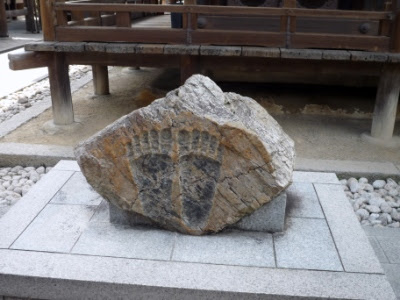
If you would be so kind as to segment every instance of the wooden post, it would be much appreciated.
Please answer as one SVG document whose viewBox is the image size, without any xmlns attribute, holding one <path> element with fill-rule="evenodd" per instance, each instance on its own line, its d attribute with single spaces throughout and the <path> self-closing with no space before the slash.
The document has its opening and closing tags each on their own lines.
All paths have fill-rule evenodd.
<svg viewBox="0 0 400 300">
<path fill-rule="evenodd" d="M 53 14 L 53 6 L 55 2 L 55 0 L 40 0 L 40 4 L 41 18 L 42 24 L 43 40 L 46 41 L 54 41 L 55 39 L 55 35 L 54 20 L 55 18 Z"/>
<path fill-rule="evenodd" d="M 48 68 L 49 74 L 50 87 L 52 102 L 53 120 L 55 125 L 68 125 L 74 123 L 74 117 L 72 100 L 69 77 L 68 70 L 68 65 L 64 53 L 53 53 L 51 61 Z"/>
<path fill-rule="evenodd" d="M 183 83 L 191 76 L 199 72 L 198 56 L 184 55 L 182 55 L 181 58 L 180 64 L 181 84 L 185 84 Z"/>
<path fill-rule="evenodd" d="M 398 11 L 395 16 L 394 23 L 393 21 L 392 39 L 392 43 L 393 51 L 396 52 L 400 52 L 400 11 Z"/>
<path fill-rule="evenodd" d="M 94 93 L 97 95 L 108 95 L 109 93 L 109 83 L 108 70 L 107 66 L 97 65 L 93 65 L 92 68 L 93 75 Z"/>
<path fill-rule="evenodd" d="M 7 19 L 6 15 L 5 6 L 5 2 L 4 0 L 0 0 L 0 37 L 8 37 Z"/>
<path fill-rule="evenodd" d="M 38 32 L 36 26 L 35 27 L 34 10 L 34 0 L 25 0 L 24 3 L 26 4 L 27 10 L 27 15 L 25 15 L 26 30 L 30 32 L 34 33 Z"/>
<path fill-rule="evenodd" d="M 371 133 L 371 137 L 379 140 L 386 141 L 392 138 L 396 118 L 400 87 L 400 67 L 391 65 L 388 65 L 383 68 L 376 97 Z"/>
</svg>

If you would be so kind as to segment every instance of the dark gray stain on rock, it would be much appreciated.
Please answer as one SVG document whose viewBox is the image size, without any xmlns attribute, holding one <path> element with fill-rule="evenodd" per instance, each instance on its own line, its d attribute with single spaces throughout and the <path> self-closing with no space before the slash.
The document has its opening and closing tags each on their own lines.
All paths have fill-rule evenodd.
<svg viewBox="0 0 400 300">
<path fill-rule="evenodd" d="M 139 189 L 139 199 L 142 205 L 144 213 L 151 218 L 157 218 L 166 222 L 169 217 L 175 214 L 172 209 L 171 199 L 172 189 L 172 181 L 174 173 L 174 165 L 170 153 L 172 140 L 170 130 L 162 130 L 161 134 L 157 131 L 151 129 L 150 134 L 146 132 L 140 136 L 134 136 L 133 154 L 135 158 L 132 163 L 132 169 L 134 177 Z"/>
<path fill-rule="evenodd" d="M 194 228 L 201 228 L 206 225 L 213 203 L 216 185 L 220 174 L 222 148 L 218 147 L 217 139 L 206 132 L 193 131 L 192 133 L 182 130 L 179 134 L 178 140 L 180 148 L 180 158 L 179 162 L 180 178 L 180 182 L 182 197 L 182 211 L 183 219 L 187 226 Z"/>
</svg>

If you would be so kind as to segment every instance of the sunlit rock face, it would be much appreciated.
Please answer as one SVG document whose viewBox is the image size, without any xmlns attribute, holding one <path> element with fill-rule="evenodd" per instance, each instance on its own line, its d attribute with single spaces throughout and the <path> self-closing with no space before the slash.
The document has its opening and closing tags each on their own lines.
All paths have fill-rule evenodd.
<svg viewBox="0 0 400 300">
<path fill-rule="evenodd" d="M 235 223 L 271 200 L 291 183 L 295 153 L 293 141 L 285 134 L 277 122 L 258 104 L 252 99 L 232 93 L 225 93 L 209 78 L 199 75 L 194 75 L 182 86 L 146 107 L 136 110 L 121 118 L 75 148 L 76 157 L 84 175 L 97 192 L 114 205 L 124 210 L 137 213 L 147 218 L 160 227 L 189 234 L 199 235 L 219 231 L 228 225 Z"/>
</svg>

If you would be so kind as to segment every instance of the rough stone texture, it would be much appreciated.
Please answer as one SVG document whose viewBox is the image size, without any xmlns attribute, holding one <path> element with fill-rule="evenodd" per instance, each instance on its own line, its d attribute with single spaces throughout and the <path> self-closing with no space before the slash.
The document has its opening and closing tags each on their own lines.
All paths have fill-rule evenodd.
<svg viewBox="0 0 400 300">
<path fill-rule="evenodd" d="M 165 98 L 159 100 L 120 119 L 78 146 L 75 151 L 78 162 L 88 182 L 105 198 L 115 205 L 127 211 L 134 211 L 149 218 L 164 228 L 191 234 L 202 234 L 210 232 L 216 232 L 248 215 L 269 201 L 287 187 L 292 179 L 294 152 L 294 144 L 277 123 L 265 110 L 252 99 L 232 93 L 225 93 L 213 82 L 209 78 L 199 75 L 194 75 L 186 81 L 185 85 L 167 94 Z"/>
</svg>

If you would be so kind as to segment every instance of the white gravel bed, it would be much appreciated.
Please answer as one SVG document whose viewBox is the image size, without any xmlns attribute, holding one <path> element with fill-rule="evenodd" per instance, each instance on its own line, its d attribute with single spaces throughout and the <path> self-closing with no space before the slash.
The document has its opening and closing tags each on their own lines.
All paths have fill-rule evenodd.
<svg viewBox="0 0 400 300">
<path fill-rule="evenodd" d="M 361 224 L 367 226 L 400 228 L 400 183 L 390 178 L 383 180 L 376 180 L 369 182 L 367 178 L 349 178 L 340 181 L 342 185 L 347 197 L 352 205 L 356 215 Z"/>
<path fill-rule="evenodd" d="M 28 167 L 16 166 L 14 167 L 6 167 L 0 168 L 0 217 L 13 205 L 24 195 L 29 191 L 32 186 L 36 183 L 47 173 L 51 170 L 51 167 L 47 167 L 41 166 L 36 168 L 34 167 Z"/>
<path fill-rule="evenodd" d="M 48 78 L 44 79 L 7 96 L 0 98 L 0 123 L 6 120 L 30 107 L 35 103 L 42 100 L 46 97 L 50 95 L 50 91 Z M 69 73 L 71 81 L 79 79 L 92 69 L 88 66 L 79 66 L 73 65 L 69 67 Z"/>
</svg>

